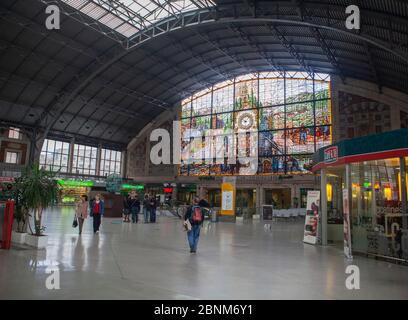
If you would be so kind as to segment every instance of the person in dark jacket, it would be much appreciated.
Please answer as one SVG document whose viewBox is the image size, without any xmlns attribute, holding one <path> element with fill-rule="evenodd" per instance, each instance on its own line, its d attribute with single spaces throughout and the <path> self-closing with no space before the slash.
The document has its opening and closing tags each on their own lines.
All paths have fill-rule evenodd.
<svg viewBox="0 0 408 320">
<path fill-rule="evenodd" d="M 150 203 L 149 196 L 147 193 L 144 197 L 143 204 L 144 219 L 144 223 L 149 223 L 150 209 Z"/>
<path fill-rule="evenodd" d="M 123 208 L 124 206 L 123 213 L 123 222 L 130 222 L 130 211 L 129 202 L 130 194 L 126 196 L 125 196 L 123 200 Z"/>
<path fill-rule="evenodd" d="M 188 220 L 191 225 L 191 230 L 187 230 L 187 235 L 190 248 L 190 253 L 196 253 L 200 234 L 200 229 L 203 223 L 204 218 L 201 207 L 199 205 L 200 199 L 197 197 L 195 197 L 192 205 L 188 207 L 184 219 L 186 221 Z M 197 217 L 197 214 L 202 216 Z"/>
<path fill-rule="evenodd" d="M 98 234 L 101 222 L 101 219 L 104 213 L 104 202 L 101 198 L 100 194 L 95 195 L 95 199 L 92 203 L 91 208 L 91 214 L 93 218 L 93 229 L 95 234 Z"/>
<path fill-rule="evenodd" d="M 151 223 L 155 223 L 156 221 L 156 214 L 157 204 L 157 200 L 155 196 L 152 196 L 150 199 L 150 221 Z"/>
<path fill-rule="evenodd" d="M 141 205 L 137 194 L 136 191 L 132 190 L 127 200 L 128 200 L 128 207 L 132 217 L 132 223 L 138 223 L 138 215 L 140 211 L 140 205 Z"/>
</svg>

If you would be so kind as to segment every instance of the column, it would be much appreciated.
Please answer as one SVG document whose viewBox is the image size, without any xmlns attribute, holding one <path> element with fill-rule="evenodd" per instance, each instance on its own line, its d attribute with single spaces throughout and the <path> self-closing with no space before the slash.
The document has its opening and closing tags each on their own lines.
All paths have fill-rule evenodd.
<svg viewBox="0 0 408 320">
<path fill-rule="evenodd" d="M 261 208 L 262 204 L 261 199 L 262 189 L 260 185 L 257 185 L 256 188 L 256 213 L 257 215 L 261 215 Z"/>
<path fill-rule="evenodd" d="M 70 142 L 69 151 L 68 168 L 68 172 L 71 173 L 72 173 L 73 166 L 73 162 L 74 148 L 75 140 L 73 137 Z"/>
<path fill-rule="evenodd" d="M 102 151 L 101 150 L 102 148 L 100 143 L 98 146 L 97 152 L 96 167 L 96 175 L 99 176 L 100 174 L 101 155 Z"/>
<path fill-rule="evenodd" d="M 30 142 L 30 147 L 28 159 L 29 164 L 32 164 L 40 161 L 40 157 L 42 148 L 45 138 L 44 134 L 41 132 L 36 131 L 38 130 L 34 130 L 34 131 L 30 137 L 29 136 Z"/>
<path fill-rule="evenodd" d="M 121 168 L 121 174 L 122 178 L 128 178 L 128 170 L 127 166 L 128 162 L 128 152 L 129 151 L 125 150 L 121 152 L 121 161 L 122 159 Z"/>
<path fill-rule="evenodd" d="M 322 231 L 321 237 L 322 245 L 325 246 L 327 245 L 327 193 L 326 189 L 327 181 L 327 174 L 326 169 L 322 169 L 321 172 L 321 233 Z"/>
<path fill-rule="evenodd" d="M 371 190 L 372 194 L 371 211 L 371 212 L 372 225 L 373 229 L 376 224 L 376 201 L 376 192 L 375 185 L 376 181 L 375 176 L 375 171 L 374 166 L 371 166 L 371 173 L 370 171 L 371 177 Z"/>
<path fill-rule="evenodd" d="M 150 135 L 151 131 L 150 129 L 147 135 L 145 140 L 146 144 L 145 153 L 145 167 L 144 174 L 145 176 L 149 176 L 150 160 Z"/>
<path fill-rule="evenodd" d="M 407 181 L 406 176 L 407 172 L 406 168 L 405 159 L 406 158 L 402 157 L 400 159 L 400 166 L 401 186 L 401 191 L 402 211 L 403 217 L 402 221 L 403 227 L 402 225 L 403 230 L 408 228 L 408 220 L 406 215 L 408 214 L 407 205 L 408 207 L 407 200 L 408 197 L 407 192 Z"/>
</svg>

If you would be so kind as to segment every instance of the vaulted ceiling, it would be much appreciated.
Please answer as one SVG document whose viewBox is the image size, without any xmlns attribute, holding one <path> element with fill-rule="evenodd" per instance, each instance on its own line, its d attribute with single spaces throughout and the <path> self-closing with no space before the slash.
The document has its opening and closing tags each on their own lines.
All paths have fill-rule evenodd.
<svg viewBox="0 0 408 320">
<path fill-rule="evenodd" d="M 0 5 L 0 124 L 4 126 L 14 125 L 52 135 L 72 137 L 85 142 L 100 142 L 122 148 L 148 123 L 164 111 L 174 106 L 184 97 L 213 84 L 246 73 L 275 70 L 319 72 L 334 74 L 346 81 L 350 77 L 378 83 L 379 88 L 388 87 L 408 93 L 408 2 L 401 0 L 376 0 L 356 1 L 361 10 L 362 30 L 349 30 L 345 28 L 346 8 L 351 2 L 344 0 L 289 0 L 283 1 L 227 0 L 210 1 L 206 0 L 176 1 L 152 0 L 113 0 L 1 0 Z M 57 4 L 61 11 L 61 29 L 49 31 L 45 26 L 46 15 L 45 8 L 51 4 Z"/>
</svg>

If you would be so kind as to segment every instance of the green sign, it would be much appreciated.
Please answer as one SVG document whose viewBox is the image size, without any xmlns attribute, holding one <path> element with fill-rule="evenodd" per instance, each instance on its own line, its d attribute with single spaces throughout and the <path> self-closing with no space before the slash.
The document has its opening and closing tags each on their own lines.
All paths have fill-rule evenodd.
<svg viewBox="0 0 408 320">
<path fill-rule="evenodd" d="M 65 187 L 91 187 L 95 185 L 95 183 L 91 181 L 87 181 L 69 180 L 65 180 L 61 179 L 57 181 L 60 186 Z"/>
<path fill-rule="evenodd" d="M 123 189 L 128 189 L 143 190 L 144 188 L 144 186 L 142 185 L 136 185 L 124 184 L 120 187 Z"/>
</svg>

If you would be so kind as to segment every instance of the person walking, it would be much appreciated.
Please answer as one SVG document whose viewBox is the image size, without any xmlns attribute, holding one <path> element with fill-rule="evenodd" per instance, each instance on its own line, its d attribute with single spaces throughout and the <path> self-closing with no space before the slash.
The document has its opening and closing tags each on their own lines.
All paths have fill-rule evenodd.
<svg viewBox="0 0 408 320">
<path fill-rule="evenodd" d="M 101 198 L 100 194 L 95 195 L 95 199 L 92 204 L 91 209 L 91 214 L 93 218 L 93 226 L 94 234 L 98 234 L 101 222 L 101 219 L 104 213 L 104 202 Z"/>
<path fill-rule="evenodd" d="M 150 221 L 151 223 L 155 223 L 156 221 L 156 214 L 157 204 L 157 200 L 155 196 L 152 196 L 150 199 Z"/>
<path fill-rule="evenodd" d="M 199 205 L 200 199 L 197 197 L 195 197 L 191 206 L 187 209 L 184 221 L 192 227 L 188 227 L 187 236 L 190 248 L 190 253 L 196 253 L 200 234 L 200 229 L 203 223 L 204 218 L 201 207 Z"/>
<path fill-rule="evenodd" d="M 132 223 L 138 223 L 138 215 L 140 211 L 140 205 L 141 205 L 139 200 L 138 195 L 135 190 L 132 190 L 129 195 L 128 199 L 127 199 L 129 211 L 131 213 L 132 219 Z"/>
<path fill-rule="evenodd" d="M 82 195 L 80 198 L 80 199 L 76 205 L 75 213 L 78 221 L 79 231 L 79 235 L 83 234 L 82 233 L 83 225 L 84 221 L 88 216 L 88 206 L 89 206 L 88 202 L 88 198 L 86 195 Z"/>
<path fill-rule="evenodd" d="M 149 196 L 147 193 L 144 197 L 143 204 L 144 219 L 144 223 L 149 223 L 150 209 L 150 203 Z"/>
</svg>

